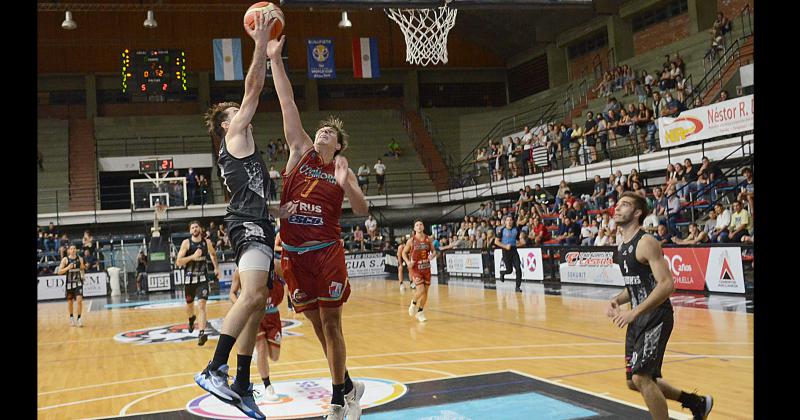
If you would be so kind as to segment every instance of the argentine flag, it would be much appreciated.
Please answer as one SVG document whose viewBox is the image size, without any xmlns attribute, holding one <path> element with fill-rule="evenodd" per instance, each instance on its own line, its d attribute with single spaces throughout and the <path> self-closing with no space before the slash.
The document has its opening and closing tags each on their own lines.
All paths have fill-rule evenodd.
<svg viewBox="0 0 800 420">
<path fill-rule="evenodd" d="M 229 38 L 225 39 L 213 39 L 214 66 L 215 68 L 215 80 L 244 80 L 243 71 L 241 47 L 241 40 L 238 38 Z"/>
</svg>

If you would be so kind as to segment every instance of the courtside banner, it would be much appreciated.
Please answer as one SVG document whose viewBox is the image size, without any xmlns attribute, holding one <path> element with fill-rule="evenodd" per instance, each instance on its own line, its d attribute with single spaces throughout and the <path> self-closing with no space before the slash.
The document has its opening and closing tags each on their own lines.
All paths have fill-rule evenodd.
<svg viewBox="0 0 800 420">
<path fill-rule="evenodd" d="M 233 274 L 236 268 L 235 262 L 220 262 L 219 267 L 221 274 L 219 281 L 220 285 L 225 284 L 230 285 L 232 281 Z"/>
<path fill-rule="evenodd" d="M 347 267 L 348 277 L 373 276 L 386 274 L 385 269 L 385 258 L 383 252 L 378 252 L 376 253 L 355 253 L 345 254 L 345 262 Z"/>
<path fill-rule="evenodd" d="M 745 293 L 744 278 L 741 256 L 741 249 L 737 247 L 715 247 L 709 249 L 707 268 L 705 274 L 706 284 L 710 292 Z"/>
<path fill-rule="evenodd" d="M 152 273 L 148 272 L 147 275 L 148 291 L 159 291 L 170 290 L 172 289 L 171 280 L 171 272 L 154 272 Z"/>
<path fill-rule="evenodd" d="M 483 273 L 483 267 L 482 254 L 478 251 L 454 251 L 445 254 L 445 259 L 447 271 L 450 275 L 481 276 Z"/>
<path fill-rule="evenodd" d="M 544 280 L 544 269 L 541 248 L 518 248 L 517 251 L 519 255 L 522 272 L 522 279 L 527 280 Z M 501 277 L 500 272 L 506 269 L 503 261 L 501 249 L 494 249 L 494 273 L 496 279 Z M 516 275 L 516 270 L 512 268 L 512 273 L 505 276 L 506 279 L 514 279 Z"/>
<path fill-rule="evenodd" d="M 672 147 L 725 135 L 735 134 L 754 130 L 754 95 L 745 96 L 682 112 L 677 118 L 662 117 L 657 119 L 658 123 L 660 142 L 662 148 Z"/>
<path fill-rule="evenodd" d="M 561 283 L 572 283 L 621 286 L 625 285 L 619 266 L 613 262 L 615 247 L 605 249 L 599 248 L 595 250 L 587 252 L 576 249 L 562 251 L 561 259 L 559 267 L 560 279 Z"/>
<path fill-rule="evenodd" d="M 66 299 L 66 287 L 65 282 L 66 276 L 39 276 L 37 279 L 37 300 Z"/>
<path fill-rule="evenodd" d="M 685 290 L 692 290 L 703 291 L 706 283 L 706 279 L 705 275 L 707 268 L 710 248 L 682 248 L 664 247 L 663 253 L 673 277 L 676 289 Z"/>
<path fill-rule="evenodd" d="M 83 281 L 83 293 L 84 297 L 105 296 L 108 294 L 108 290 L 107 286 L 108 276 L 106 272 L 91 272 L 89 273 L 85 273 Z"/>
</svg>

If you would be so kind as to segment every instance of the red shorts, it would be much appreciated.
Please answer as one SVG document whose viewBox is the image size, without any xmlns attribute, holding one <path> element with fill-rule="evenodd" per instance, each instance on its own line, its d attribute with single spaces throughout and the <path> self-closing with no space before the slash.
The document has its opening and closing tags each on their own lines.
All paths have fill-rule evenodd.
<svg viewBox="0 0 800 420">
<path fill-rule="evenodd" d="M 420 270 L 413 268 L 409 268 L 409 276 L 412 281 L 417 285 L 421 285 L 423 284 L 427 286 L 431 285 L 431 273 L 430 269 L 426 269 Z"/>
<path fill-rule="evenodd" d="M 259 325 L 259 331 L 256 337 L 260 339 L 263 337 L 272 345 L 280 347 L 282 338 L 282 324 L 279 312 L 272 313 L 265 313 Z"/>
<path fill-rule="evenodd" d="M 336 241 L 333 245 L 317 250 L 302 253 L 290 252 L 285 249 L 282 253 L 281 264 L 285 280 L 289 290 L 289 296 L 297 313 L 320 307 L 338 307 L 348 300 L 350 289 L 344 255 L 344 249 L 340 241 Z"/>
</svg>

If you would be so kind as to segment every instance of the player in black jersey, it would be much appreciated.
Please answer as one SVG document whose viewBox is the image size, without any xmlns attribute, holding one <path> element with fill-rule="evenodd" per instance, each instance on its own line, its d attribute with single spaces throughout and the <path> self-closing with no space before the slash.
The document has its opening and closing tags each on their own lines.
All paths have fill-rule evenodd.
<svg viewBox="0 0 800 420">
<path fill-rule="evenodd" d="M 231 197 L 226 212 L 225 221 L 241 278 L 242 292 L 225 317 L 213 358 L 202 372 L 194 376 L 198 385 L 222 401 L 232 405 L 251 418 L 266 419 L 255 402 L 250 377 L 250 366 L 258 328 L 267 294 L 267 281 L 272 268 L 274 237 L 273 221 L 267 210 L 267 189 L 268 171 L 253 138 L 251 121 L 256 111 L 265 80 L 267 60 L 267 47 L 272 24 L 268 24 L 266 16 L 260 13 L 255 20 L 255 29 L 244 24 L 244 29 L 255 42 L 253 59 L 245 80 L 244 95 L 241 105 L 230 102 L 213 105 L 206 114 L 206 124 L 213 139 L 221 139 L 218 160 L 220 174 Z M 228 359 L 234 343 L 237 343 L 237 370 L 233 385 L 228 384 Z"/>
<path fill-rule="evenodd" d="M 659 420 L 669 418 L 666 399 L 678 401 L 685 407 L 690 409 L 695 419 L 705 419 L 713 406 L 713 400 L 710 395 L 703 397 L 693 393 L 688 394 L 672 386 L 662 379 L 661 368 L 666 348 L 673 326 L 673 310 L 669 298 L 674 290 L 674 281 L 663 254 L 660 243 L 640 228 L 648 212 L 646 200 L 634 192 L 625 192 L 620 196 L 615 209 L 614 220 L 624 236 L 615 258 L 620 267 L 626 286 L 624 290 L 609 301 L 606 313 L 620 329 L 627 325 L 625 352 L 627 384 L 630 389 L 641 393 L 653 418 Z M 631 311 L 622 311 L 620 306 L 631 301 Z"/>
<path fill-rule="evenodd" d="M 185 267 L 185 278 L 184 283 L 187 312 L 189 319 L 189 332 L 193 333 L 196 317 L 194 311 L 194 298 L 198 298 L 199 326 L 198 346 L 203 346 L 208 338 L 205 333 L 207 317 L 206 307 L 209 291 L 207 256 L 211 259 L 216 277 L 219 278 L 220 273 L 215 250 L 211 239 L 203 239 L 203 231 L 198 221 L 191 221 L 189 227 L 192 237 L 183 241 L 176 259 L 176 266 Z"/>
<path fill-rule="evenodd" d="M 85 271 L 85 264 L 82 258 L 77 255 L 77 248 L 74 244 L 69 246 L 66 257 L 63 258 L 58 269 L 58 275 L 66 275 L 66 296 L 68 303 L 69 317 L 71 326 L 83 327 L 81 316 L 82 312 L 83 290 L 83 279 Z M 73 300 L 77 300 L 77 322 L 73 316 Z"/>
</svg>

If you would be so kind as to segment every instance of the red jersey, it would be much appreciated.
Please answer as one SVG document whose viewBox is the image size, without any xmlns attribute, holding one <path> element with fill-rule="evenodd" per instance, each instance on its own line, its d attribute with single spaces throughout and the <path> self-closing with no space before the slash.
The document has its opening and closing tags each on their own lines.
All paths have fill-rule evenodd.
<svg viewBox="0 0 800 420">
<path fill-rule="evenodd" d="M 539 223 L 538 225 L 534 226 L 533 233 L 534 231 L 534 236 L 538 236 L 538 235 L 542 234 L 542 241 L 547 241 L 551 239 L 551 233 L 543 223 Z"/>
<path fill-rule="evenodd" d="M 416 270 L 425 271 L 430 270 L 431 267 L 428 258 L 433 247 L 431 239 L 426 234 L 424 240 L 418 240 L 416 234 L 412 238 L 412 249 L 409 251 L 411 260 L 415 262 L 413 268 Z"/>
<path fill-rule="evenodd" d="M 269 294 L 267 298 L 266 306 L 265 310 L 268 313 L 278 312 L 278 307 L 283 300 L 284 296 L 284 283 L 278 278 L 277 274 L 273 274 L 273 285 L 272 289 L 269 289 Z"/>
<path fill-rule="evenodd" d="M 344 197 L 344 191 L 335 180 L 335 165 L 333 161 L 324 165 L 321 157 L 313 148 L 306 152 L 290 173 L 282 172 L 283 184 L 280 203 L 281 237 L 283 242 L 291 246 L 300 246 L 307 241 L 336 241 L 340 239 L 341 228 L 339 222 L 342 212 L 342 205 Z"/>
</svg>

